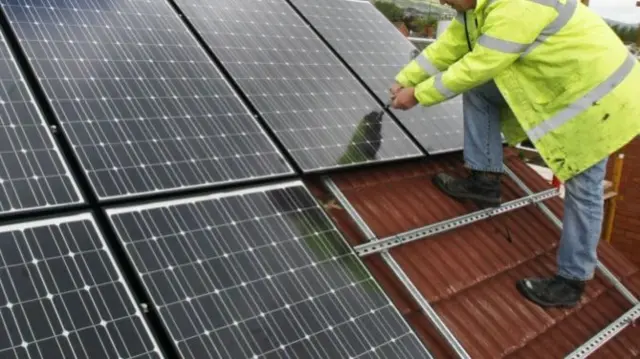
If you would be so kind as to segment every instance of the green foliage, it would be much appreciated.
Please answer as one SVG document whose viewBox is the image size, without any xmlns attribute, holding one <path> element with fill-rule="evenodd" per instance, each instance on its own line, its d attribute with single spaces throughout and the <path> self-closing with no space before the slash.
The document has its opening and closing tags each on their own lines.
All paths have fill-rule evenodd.
<svg viewBox="0 0 640 359">
<path fill-rule="evenodd" d="M 612 29 L 624 43 L 632 43 L 636 41 L 637 34 L 638 30 L 638 26 L 634 26 L 618 24 L 609 24 Z"/>
<path fill-rule="evenodd" d="M 410 24 L 409 28 L 414 31 L 418 32 L 422 32 L 425 28 L 425 27 L 430 25 L 434 26 L 437 22 L 437 18 L 434 16 L 424 16 L 422 17 L 418 17 L 413 19 Z"/>
<path fill-rule="evenodd" d="M 385 1 L 375 1 L 374 6 L 388 19 L 392 22 L 396 22 L 403 21 L 404 15 L 404 10 L 391 2 Z"/>
</svg>

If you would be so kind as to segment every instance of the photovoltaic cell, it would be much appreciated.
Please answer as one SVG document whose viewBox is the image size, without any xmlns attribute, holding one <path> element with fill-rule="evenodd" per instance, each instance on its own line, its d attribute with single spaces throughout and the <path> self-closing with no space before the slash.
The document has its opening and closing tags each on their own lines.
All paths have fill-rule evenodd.
<svg viewBox="0 0 640 359">
<path fill-rule="evenodd" d="M 38 109 L 13 56 L 10 51 L 3 34 L 0 33 L 0 214 L 4 214 L 84 202 L 83 199 L 55 143 L 48 126 Z"/>
<path fill-rule="evenodd" d="M 55 1 L 24 0 L 0 2 L 24 50 L 99 198 L 112 198 L 207 185 L 220 184 L 291 173 L 291 169 L 273 144 L 240 100 L 176 13 L 166 1 L 129 0 L 125 1 Z"/>
<path fill-rule="evenodd" d="M 0 227 L 0 357 L 16 359 L 61 359 L 80 358 L 103 359 L 161 359 L 162 355 L 150 333 L 112 257 L 89 214 L 71 216 Z"/>
<path fill-rule="evenodd" d="M 430 358 L 429 354 L 338 231 L 301 182 L 297 181 L 280 185 L 128 208 L 109 209 L 107 213 L 152 299 L 154 305 L 184 359 L 219 358 L 407 358 Z"/>
<path fill-rule="evenodd" d="M 311 171 L 368 162 L 420 156 L 421 152 L 393 120 L 385 117 L 367 116 L 370 112 L 379 110 L 381 106 L 299 16 L 285 0 L 176 0 L 178 5 L 228 71 L 252 102 L 303 170 Z"/>
<path fill-rule="evenodd" d="M 395 81 L 395 76 L 411 60 L 411 52 L 417 48 L 397 30 L 391 22 L 368 1 L 325 0 L 321 1 L 311 0 L 291 0 L 292 3 L 311 24 L 368 85 L 373 89 L 380 98 L 385 100 L 389 98 L 389 89 Z M 425 107 L 419 105 L 408 111 L 392 110 L 401 122 L 430 154 L 442 153 L 459 150 L 463 147 L 462 97 L 458 96 L 435 106 Z"/>
</svg>

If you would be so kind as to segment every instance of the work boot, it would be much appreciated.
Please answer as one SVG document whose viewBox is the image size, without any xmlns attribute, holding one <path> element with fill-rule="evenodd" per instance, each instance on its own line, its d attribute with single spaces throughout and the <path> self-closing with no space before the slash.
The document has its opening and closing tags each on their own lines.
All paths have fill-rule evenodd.
<svg viewBox="0 0 640 359">
<path fill-rule="evenodd" d="M 518 281 L 516 285 L 517 288 L 523 296 L 542 307 L 573 307 L 578 304 L 584 291 L 585 285 L 585 281 L 573 280 L 558 276 L 548 278 L 529 278 Z"/>
<path fill-rule="evenodd" d="M 472 200 L 481 207 L 499 207 L 501 202 L 501 191 L 500 174 L 487 172 L 471 171 L 471 174 L 465 178 L 458 178 L 446 173 L 439 173 L 433 179 L 434 184 L 441 190 L 452 197 L 461 200 Z"/>
</svg>

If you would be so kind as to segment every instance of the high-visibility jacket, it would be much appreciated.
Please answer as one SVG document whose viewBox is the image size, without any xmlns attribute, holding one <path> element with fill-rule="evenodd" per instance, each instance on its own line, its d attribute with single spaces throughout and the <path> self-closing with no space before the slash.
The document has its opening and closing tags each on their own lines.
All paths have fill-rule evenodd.
<svg viewBox="0 0 640 359">
<path fill-rule="evenodd" d="M 415 98 L 424 106 L 434 105 L 493 79 L 509 106 L 502 113 L 502 131 L 509 145 L 520 143 L 528 137 L 558 178 L 565 181 L 595 164 L 619 149 L 640 133 L 640 65 L 601 17 L 576 0 L 478 0 L 475 9 L 459 14 L 442 35 L 406 66 L 396 77 L 396 81 L 406 87 L 415 87 Z"/>
</svg>

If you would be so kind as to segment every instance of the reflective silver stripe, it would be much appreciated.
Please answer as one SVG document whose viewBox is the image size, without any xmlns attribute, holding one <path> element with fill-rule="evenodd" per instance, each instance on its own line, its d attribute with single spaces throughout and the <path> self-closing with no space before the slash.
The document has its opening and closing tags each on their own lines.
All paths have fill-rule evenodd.
<svg viewBox="0 0 640 359">
<path fill-rule="evenodd" d="M 541 5 L 552 7 L 556 7 L 561 6 L 563 5 L 557 0 L 528 0 L 537 3 Z"/>
<path fill-rule="evenodd" d="M 436 74 L 440 72 L 440 70 L 428 59 L 424 53 L 421 53 L 423 54 L 418 55 L 415 59 L 418 64 L 429 76 L 433 76 Z"/>
<path fill-rule="evenodd" d="M 561 3 L 557 0 L 528 0 L 537 3 L 541 5 L 554 7 Z M 487 0 L 486 5 L 487 6 L 488 6 L 499 0 Z"/>
<path fill-rule="evenodd" d="M 621 66 L 608 78 L 581 98 L 576 101 L 564 109 L 535 127 L 527 131 L 527 135 L 532 142 L 536 142 L 546 134 L 558 128 L 589 108 L 596 102 L 608 94 L 614 88 L 620 84 L 631 72 L 638 61 L 633 55 L 629 54 Z"/>
<path fill-rule="evenodd" d="M 435 76 L 434 86 L 446 99 L 451 98 L 456 96 L 457 94 L 454 92 L 445 87 L 445 86 L 442 81 L 442 73 L 440 73 Z"/>
<path fill-rule="evenodd" d="M 540 34 L 536 39 L 522 55 L 525 56 L 535 49 L 537 47 L 542 44 L 545 40 L 559 31 L 569 22 L 578 6 L 577 0 L 567 0 L 566 4 L 559 3 L 558 0 L 529 0 L 540 4 L 554 7 L 558 12 L 558 16 L 542 30 Z"/>
<path fill-rule="evenodd" d="M 478 38 L 477 43 L 485 47 L 498 51 L 506 53 L 520 53 L 526 49 L 529 45 L 496 38 L 485 34 Z"/>
</svg>

